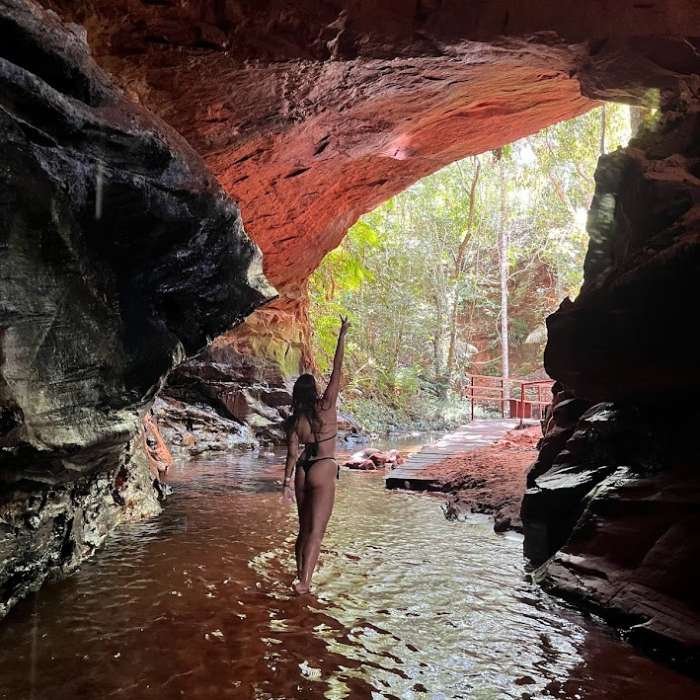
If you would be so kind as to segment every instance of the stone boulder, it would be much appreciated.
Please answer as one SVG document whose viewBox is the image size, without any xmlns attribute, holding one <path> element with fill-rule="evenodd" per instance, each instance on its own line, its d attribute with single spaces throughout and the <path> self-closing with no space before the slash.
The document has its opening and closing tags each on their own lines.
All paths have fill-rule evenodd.
<svg viewBox="0 0 700 700">
<path fill-rule="evenodd" d="M 188 422 L 188 405 L 208 406 L 210 414 L 219 416 L 224 422 L 219 423 L 222 429 L 222 445 L 231 443 L 227 436 L 232 427 L 231 420 L 239 426 L 234 431 L 244 430 L 246 437 L 242 442 L 259 441 L 281 445 L 285 439 L 283 424 L 291 409 L 291 394 L 284 379 L 273 364 L 261 360 L 256 362 L 227 346 L 221 353 L 216 343 L 195 358 L 182 364 L 171 373 L 161 392 L 163 399 L 170 402 L 168 412 L 170 426 L 177 420 L 176 413 L 181 411 L 180 422 Z M 210 445 L 216 441 L 212 431 Z"/>
<path fill-rule="evenodd" d="M 202 455 L 211 456 L 217 453 L 228 453 L 255 448 L 258 443 L 250 427 L 216 411 L 210 404 L 184 402 L 168 397 L 157 397 L 152 410 L 160 431 L 171 449 L 181 458 L 195 457 Z"/>
<path fill-rule="evenodd" d="M 385 451 L 373 448 L 367 448 L 354 453 L 344 462 L 344 466 L 354 470 L 367 471 L 384 470 L 387 468 L 391 469 L 404 462 L 404 460 L 397 449 Z"/>
</svg>

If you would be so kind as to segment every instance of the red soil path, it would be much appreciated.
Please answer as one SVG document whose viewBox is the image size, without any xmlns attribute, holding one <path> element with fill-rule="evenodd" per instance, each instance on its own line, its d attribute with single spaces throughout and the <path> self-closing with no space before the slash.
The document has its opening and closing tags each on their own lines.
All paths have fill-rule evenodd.
<svg viewBox="0 0 700 700">
<path fill-rule="evenodd" d="M 526 473 L 537 456 L 536 444 L 541 437 L 540 426 L 531 426 L 521 430 L 511 430 L 495 444 L 445 459 L 426 469 L 424 475 L 433 477 L 440 482 L 441 490 L 450 493 L 446 507 L 447 518 L 456 518 L 467 513 L 486 513 L 494 516 L 496 531 L 514 529 L 520 531 L 522 527 L 519 514 L 521 502 L 524 494 Z"/>
</svg>

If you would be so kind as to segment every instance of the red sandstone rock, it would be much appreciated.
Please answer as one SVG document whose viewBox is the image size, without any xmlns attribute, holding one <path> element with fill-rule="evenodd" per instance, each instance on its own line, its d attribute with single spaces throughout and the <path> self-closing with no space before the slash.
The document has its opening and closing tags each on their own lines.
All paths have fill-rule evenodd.
<svg viewBox="0 0 700 700">
<path fill-rule="evenodd" d="M 67 16 L 84 24 L 97 57 L 130 91 L 182 133 L 206 161 L 226 190 L 239 200 L 247 230 L 263 250 L 265 272 L 282 296 L 255 315 L 230 338 L 239 348 L 275 359 L 291 369 L 310 361 L 306 315 L 306 279 L 327 252 L 336 246 L 357 217 L 422 177 L 461 157 L 489 150 L 589 109 L 594 103 L 581 92 L 594 96 L 630 96 L 642 85 L 669 85 L 673 72 L 690 72 L 698 65 L 691 46 L 678 36 L 700 34 L 700 8 L 688 0 L 623 1 L 613 4 L 502 1 L 497 3 L 352 3 L 270 2 L 261 7 L 255 2 L 150 4 L 131 0 L 45 0 Z"/>
<path fill-rule="evenodd" d="M 351 469 L 364 470 L 373 470 L 382 469 L 386 467 L 392 468 L 403 461 L 398 450 L 393 449 L 385 452 L 372 448 L 367 448 L 352 454 L 349 459 L 344 462 L 344 466 Z"/>
</svg>

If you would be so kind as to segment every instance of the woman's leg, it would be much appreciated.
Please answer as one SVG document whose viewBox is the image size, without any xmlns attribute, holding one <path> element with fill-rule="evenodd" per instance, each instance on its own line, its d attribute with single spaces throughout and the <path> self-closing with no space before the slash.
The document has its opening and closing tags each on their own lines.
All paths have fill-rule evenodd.
<svg viewBox="0 0 700 700">
<path fill-rule="evenodd" d="M 295 494 L 297 505 L 299 528 L 295 544 L 295 556 L 296 562 L 297 578 L 301 579 L 303 543 L 307 532 L 309 528 L 309 504 L 305 498 L 305 472 L 303 468 L 298 466 L 296 470 L 295 479 Z"/>
<path fill-rule="evenodd" d="M 337 465 L 333 459 L 327 459 L 316 462 L 307 473 L 306 478 L 305 501 L 304 508 L 308 510 L 308 528 L 303 539 L 301 557 L 302 569 L 299 583 L 295 587 L 298 593 L 305 593 L 309 590 L 311 579 L 318 560 L 321 544 L 334 504 Z"/>
</svg>

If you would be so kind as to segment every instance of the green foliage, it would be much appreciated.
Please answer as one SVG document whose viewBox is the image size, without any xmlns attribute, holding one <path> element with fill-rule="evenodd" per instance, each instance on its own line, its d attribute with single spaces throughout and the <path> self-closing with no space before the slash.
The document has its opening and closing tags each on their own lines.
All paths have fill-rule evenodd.
<svg viewBox="0 0 700 700">
<path fill-rule="evenodd" d="M 600 107 L 576 119 L 551 126 L 537 134 L 489 153 L 459 161 L 420 181 L 360 219 L 351 229 L 340 247 L 328 254 L 309 282 L 316 357 L 321 369 L 328 371 L 335 346 L 338 314 L 348 315 L 353 323 L 346 356 L 344 403 L 370 430 L 419 424 L 424 427 L 464 418 L 465 404 L 459 400 L 460 377 L 469 372 L 500 374 L 499 324 L 501 315 L 499 284 L 500 175 L 504 177 L 509 245 L 507 250 L 511 376 L 526 375 L 540 368 L 543 342 L 527 342 L 528 336 L 543 341 L 542 334 L 532 333 L 565 296 L 577 295 L 587 242 L 584 223 L 594 186 L 593 176 L 600 151 L 602 123 Z M 605 110 L 605 149 L 615 149 L 629 139 L 629 109 L 608 103 Z"/>
</svg>

